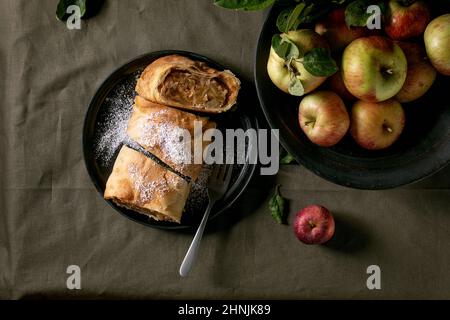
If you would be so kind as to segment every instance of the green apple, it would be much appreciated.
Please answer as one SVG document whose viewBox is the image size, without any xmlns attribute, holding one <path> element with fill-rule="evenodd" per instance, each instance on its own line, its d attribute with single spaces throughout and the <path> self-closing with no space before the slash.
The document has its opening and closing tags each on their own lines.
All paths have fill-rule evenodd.
<svg viewBox="0 0 450 320">
<path fill-rule="evenodd" d="M 303 57 L 306 53 L 315 48 L 324 48 L 328 50 L 330 49 L 325 39 L 312 30 L 308 29 L 300 29 L 302 30 L 290 31 L 286 34 L 287 38 L 295 44 L 299 50 L 299 58 Z M 281 58 L 271 46 L 267 67 L 268 74 L 273 83 L 284 92 L 289 93 L 288 91 L 291 78 L 285 59 Z M 304 93 L 306 94 L 312 91 L 322 84 L 327 78 L 314 76 L 308 72 L 300 61 L 293 61 L 292 66 L 297 70 L 299 75 L 298 77 L 304 88 Z"/>
<path fill-rule="evenodd" d="M 401 48 L 391 40 L 385 37 L 379 36 L 371 36 L 354 40 L 345 50 L 343 54 L 341 71 L 343 80 L 345 85 L 351 94 L 361 100 L 372 102 L 380 102 L 394 97 L 401 89 L 406 79 L 407 71 L 407 60 Z"/>
<path fill-rule="evenodd" d="M 431 62 L 438 72 L 444 75 L 450 75 L 450 14 L 446 14 L 436 18 L 430 22 L 425 31 L 424 36 L 424 40 L 427 54 Z"/>
<path fill-rule="evenodd" d="M 358 101 L 353 105 L 351 115 L 351 125 L 350 132 L 355 141 L 363 148 L 371 150 L 377 150 L 384 149 L 392 145 L 398 139 L 402 132 L 405 124 L 405 117 L 403 109 L 400 103 L 394 99 L 389 100 L 377 103 L 372 102 Z"/>
<path fill-rule="evenodd" d="M 343 101 L 336 93 L 329 91 L 318 91 L 308 95 L 302 99 L 299 108 L 299 120 L 300 126 L 303 131 L 312 142 L 323 147 L 329 147 L 335 145 L 342 139 L 348 130 L 350 125 L 350 119 Z"/>
<path fill-rule="evenodd" d="M 396 96 L 396 98 L 399 102 L 404 103 L 410 102 L 419 98 L 427 92 L 434 82 L 436 78 L 436 70 L 429 62 L 425 51 L 420 44 L 414 43 L 398 42 L 397 44 L 401 47 L 407 59 L 408 67 L 406 80 L 402 88 Z"/>
</svg>

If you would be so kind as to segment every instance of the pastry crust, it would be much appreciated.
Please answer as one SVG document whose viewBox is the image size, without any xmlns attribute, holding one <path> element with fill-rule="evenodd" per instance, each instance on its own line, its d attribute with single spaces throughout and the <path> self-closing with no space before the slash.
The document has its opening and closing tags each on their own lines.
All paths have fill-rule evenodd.
<svg viewBox="0 0 450 320">
<path fill-rule="evenodd" d="M 169 55 L 156 60 L 146 67 L 136 85 L 136 90 L 139 95 L 147 100 L 157 103 L 187 110 L 193 110 L 208 113 L 220 113 L 229 110 L 236 102 L 240 86 L 240 81 L 230 70 L 219 71 L 209 67 L 204 62 L 194 61 L 181 55 Z"/>
<path fill-rule="evenodd" d="M 124 145 L 120 151 L 114 165 L 113 170 L 107 182 L 104 197 L 113 201 L 120 206 L 124 207 L 149 216 L 156 220 L 170 221 L 180 223 L 181 218 L 184 206 L 190 190 L 190 184 L 174 173 L 163 167 L 150 158 Z"/>
<path fill-rule="evenodd" d="M 190 178 L 195 182 L 202 168 L 202 158 L 198 161 L 194 161 L 194 142 L 197 137 L 202 144 L 202 155 L 209 142 L 204 142 L 200 134 L 211 128 L 215 128 L 216 124 L 206 118 L 148 101 L 137 95 L 129 122 L 127 132 L 129 137 L 138 143 L 148 151 L 153 154 L 176 171 Z M 196 121 L 199 129 L 201 124 L 202 131 L 198 130 L 194 130 Z"/>
</svg>

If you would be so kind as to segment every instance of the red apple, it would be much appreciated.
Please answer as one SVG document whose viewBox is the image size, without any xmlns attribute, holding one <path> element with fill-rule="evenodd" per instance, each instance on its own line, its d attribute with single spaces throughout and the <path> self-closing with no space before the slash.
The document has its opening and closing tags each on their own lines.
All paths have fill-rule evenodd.
<svg viewBox="0 0 450 320">
<path fill-rule="evenodd" d="M 345 50 L 343 54 L 341 70 L 343 80 L 350 93 L 361 100 L 373 102 L 383 101 L 392 98 L 400 91 L 406 79 L 407 71 L 407 60 L 401 48 L 390 39 L 380 36 L 371 36 L 354 40 Z"/>
<path fill-rule="evenodd" d="M 334 234 L 335 230 L 335 224 L 333 216 L 327 208 L 317 205 L 311 205 L 301 210 L 296 216 L 294 224 L 294 232 L 299 240 L 306 244 L 322 244 L 330 240 Z"/>
<path fill-rule="evenodd" d="M 318 91 L 308 95 L 302 99 L 299 108 L 299 119 L 300 127 L 311 141 L 316 144 L 325 147 L 329 147 L 335 145 L 341 140 L 348 130 L 350 123 L 349 115 L 341 98 L 336 93 L 329 91 Z"/>
<path fill-rule="evenodd" d="M 434 82 L 436 75 L 436 71 L 433 66 L 429 62 L 426 53 L 422 46 L 416 43 L 397 42 L 397 44 L 401 47 L 407 59 L 407 64 L 408 64 L 406 80 L 401 90 L 396 96 L 396 98 L 399 102 L 404 103 L 410 102 L 419 98 L 427 92 Z"/>
<path fill-rule="evenodd" d="M 450 14 L 445 14 L 434 19 L 427 27 L 424 34 L 424 40 L 427 54 L 431 62 L 438 72 L 444 75 L 450 76 Z"/>
<path fill-rule="evenodd" d="M 350 132 L 356 142 L 363 148 L 371 150 L 378 150 L 386 148 L 392 145 L 399 137 L 403 130 L 405 123 L 405 117 L 403 109 L 400 103 L 393 99 L 377 103 L 370 102 L 357 101 L 352 108 L 351 123 Z"/>
<path fill-rule="evenodd" d="M 340 72 L 337 72 L 327 80 L 330 90 L 334 92 L 339 95 L 342 99 L 348 101 L 353 101 L 357 99 L 349 92 L 344 83 Z"/>
<path fill-rule="evenodd" d="M 325 37 L 329 44 L 332 51 L 335 52 L 342 50 L 355 39 L 362 37 L 368 34 L 368 29 L 364 27 L 348 27 L 345 21 L 345 8 L 339 8 L 333 10 L 328 14 L 326 18 L 321 21 L 317 22 L 315 26 L 315 31 L 319 34 Z"/>
<path fill-rule="evenodd" d="M 390 0 L 388 6 L 388 13 L 385 22 L 385 31 L 391 39 L 398 40 L 404 40 L 406 39 L 420 36 L 425 30 L 430 20 L 430 12 L 428 7 L 424 1 L 398 0 Z"/>
</svg>

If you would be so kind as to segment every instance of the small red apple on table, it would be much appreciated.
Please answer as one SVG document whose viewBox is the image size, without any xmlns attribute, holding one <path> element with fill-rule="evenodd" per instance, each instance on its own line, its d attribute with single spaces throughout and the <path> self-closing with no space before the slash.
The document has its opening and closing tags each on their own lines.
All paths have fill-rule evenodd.
<svg viewBox="0 0 450 320">
<path fill-rule="evenodd" d="M 294 223 L 294 231 L 298 239 L 306 244 L 322 244 L 328 241 L 333 237 L 335 230 L 335 222 L 333 216 L 327 208 L 319 205 L 311 205 L 301 210 L 296 216 Z"/>
<path fill-rule="evenodd" d="M 422 35 L 430 20 L 430 12 L 428 6 L 424 1 L 404 0 L 390 0 L 388 4 L 388 13 L 385 22 L 385 31 L 391 39 L 398 40 L 403 40 L 420 36 Z"/>
</svg>

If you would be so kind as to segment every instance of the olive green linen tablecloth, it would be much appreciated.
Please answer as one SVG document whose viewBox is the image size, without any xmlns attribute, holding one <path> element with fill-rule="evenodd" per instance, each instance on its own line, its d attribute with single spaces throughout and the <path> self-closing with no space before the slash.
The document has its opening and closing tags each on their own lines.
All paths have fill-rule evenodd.
<svg viewBox="0 0 450 320">
<path fill-rule="evenodd" d="M 411 186 L 385 191 L 359 191 L 338 186 L 318 178 L 300 166 L 283 166 L 276 177 L 256 177 L 234 209 L 212 223 L 203 241 L 198 261 L 188 278 L 179 278 L 178 269 L 192 238 L 192 234 L 151 229 L 128 220 L 113 210 L 96 192 L 86 172 L 81 151 L 81 135 L 84 115 L 90 99 L 101 82 L 118 66 L 139 55 L 160 49 L 177 49 L 193 51 L 210 57 L 229 67 L 251 82 L 252 78 L 256 42 L 264 17 L 264 12 L 235 12 L 214 7 L 211 0 L 131 1 L 107 0 L 99 15 L 83 22 L 81 30 L 68 30 L 65 25 L 55 19 L 56 0 L 34 1 L 3 0 L 1 5 L 0 22 L 0 89 L 1 101 L 0 124 L 0 298 L 9 298 L 259 298 L 450 298 L 450 169 L 445 169 L 433 177 Z M 337 233 L 334 240 L 326 246 L 305 246 L 297 240 L 292 231 L 292 221 L 297 210 L 311 203 L 321 203 L 334 211 L 337 222 Z M 276 182 L 282 185 L 282 192 L 290 201 L 289 226 L 278 225 L 267 211 L 267 202 Z M 81 290 L 68 290 L 66 285 L 68 265 L 78 265 L 81 270 Z M 366 268 L 377 264 L 381 270 L 381 290 L 368 290 Z"/>
</svg>

